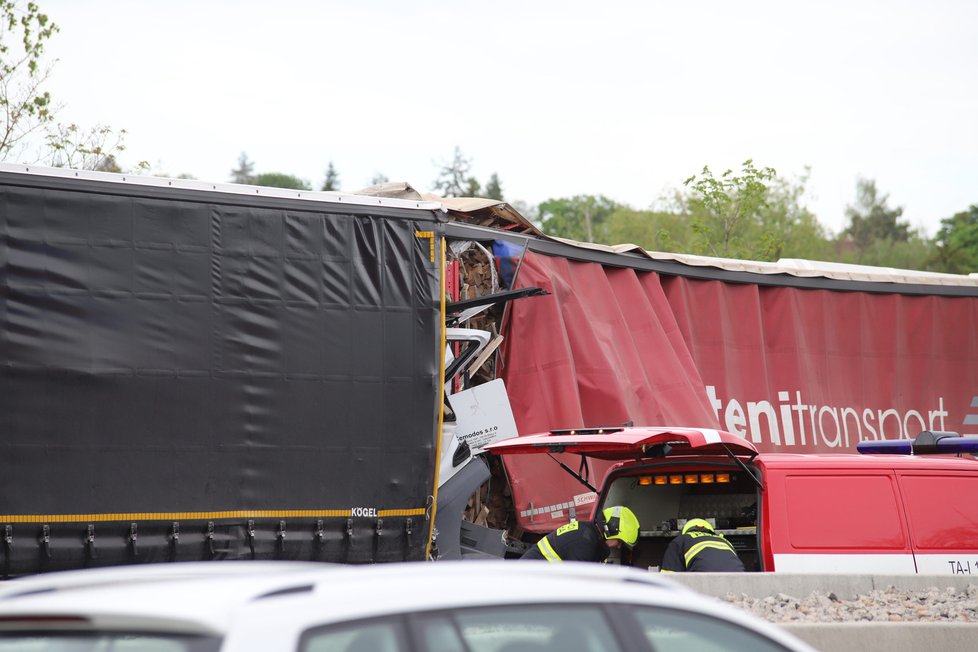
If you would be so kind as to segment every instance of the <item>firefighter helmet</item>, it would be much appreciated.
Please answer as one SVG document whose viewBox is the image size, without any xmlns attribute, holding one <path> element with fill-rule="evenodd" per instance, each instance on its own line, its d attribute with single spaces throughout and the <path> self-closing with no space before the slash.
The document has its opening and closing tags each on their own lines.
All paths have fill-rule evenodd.
<svg viewBox="0 0 978 652">
<path fill-rule="evenodd" d="M 634 546 L 637 541 L 639 533 L 639 521 L 629 508 L 622 506 L 614 506 L 602 510 L 604 524 L 603 529 L 606 539 L 618 539 L 630 547 Z"/>
<path fill-rule="evenodd" d="M 687 521 L 683 527 L 682 534 L 686 534 L 690 529 L 697 528 L 701 528 L 713 533 L 715 532 L 713 526 L 711 526 L 709 522 L 700 518 L 694 518 Z"/>
</svg>

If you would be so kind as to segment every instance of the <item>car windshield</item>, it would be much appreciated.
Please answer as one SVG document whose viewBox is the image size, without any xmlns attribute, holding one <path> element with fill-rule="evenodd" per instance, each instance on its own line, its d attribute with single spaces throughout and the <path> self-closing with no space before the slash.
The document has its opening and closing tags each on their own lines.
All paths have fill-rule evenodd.
<svg viewBox="0 0 978 652">
<path fill-rule="evenodd" d="M 100 632 L 96 633 L 9 632 L 0 634 L 0 652 L 215 652 L 219 650 L 221 641 L 217 638 L 171 634 L 113 633 Z"/>
</svg>

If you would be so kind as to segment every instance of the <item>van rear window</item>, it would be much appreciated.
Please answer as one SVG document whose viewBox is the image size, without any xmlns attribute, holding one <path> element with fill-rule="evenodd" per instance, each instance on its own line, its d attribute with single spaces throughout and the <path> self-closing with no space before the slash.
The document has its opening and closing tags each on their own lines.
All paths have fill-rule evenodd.
<svg viewBox="0 0 978 652">
<path fill-rule="evenodd" d="M 907 539 L 898 508 L 894 480 L 890 475 L 789 475 L 785 480 L 786 501 L 788 513 L 789 539 L 794 549 L 847 549 L 872 550 L 900 550 L 908 548 Z"/>
<path fill-rule="evenodd" d="M 900 475 L 900 482 L 906 502 L 911 533 L 916 549 L 925 550 L 978 549 L 978 474 L 960 475 Z"/>
</svg>

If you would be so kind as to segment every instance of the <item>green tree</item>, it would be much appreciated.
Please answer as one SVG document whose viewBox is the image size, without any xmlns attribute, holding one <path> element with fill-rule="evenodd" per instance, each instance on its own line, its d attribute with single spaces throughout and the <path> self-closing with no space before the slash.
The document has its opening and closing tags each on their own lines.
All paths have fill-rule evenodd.
<svg viewBox="0 0 978 652">
<path fill-rule="evenodd" d="M 54 167 L 62 167 L 119 173 L 123 171 L 116 157 L 126 149 L 124 142 L 127 130 L 114 131 L 110 126 L 98 125 L 86 131 L 75 124 L 60 124 L 49 130 L 46 137 L 48 152 L 46 163 Z M 138 169 L 146 169 L 150 166 L 145 160 L 136 165 Z"/>
<path fill-rule="evenodd" d="M 451 162 L 441 164 L 438 176 L 433 183 L 433 189 L 444 197 L 455 197 L 472 196 L 473 187 L 471 182 L 475 181 L 469 174 L 472 162 L 462 154 L 460 148 L 456 145 Z M 478 183 L 476 182 L 474 188 L 478 193 Z"/>
<path fill-rule="evenodd" d="M 45 64 L 43 60 L 45 45 L 60 29 L 42 12 L 36 2 L 19 0 L 0 0 L 0 160 L 20 157 L 28 145 L 39 145 L 34 139 L 35 134 L 44 133 L 40 154 L 33 158 L 51 166 L 119 172 L 123 171 L 117 159 L 124 150 L 125 129 L 116 133 L 111 127 L 99 125 L 87 130 L 73 123 L 56 124 L 56 113 L 62 108 L 53 102 L 49 92 L 42 88 L 53 70 L 53 64 Z M 149 165 L 144 160 L 136 166 L 144 171 Z"/>
<path fill-rule="evenodd" d="M 0 0 L 0 160 L 5 160 L 20 153 L 21 147 L 29 135 L 53 121 L 55 108 L 49 92 L 42 89 L 51 72 L 51 66 L 44 64 L 42 57 L 46 42 L 60 29 L 39 8 L 35 2 L 24 3 L 20 0 Z"/>
<path fill-rule="evenodd" d="M 631 243 L 650 251 L 675 252 L 685 252 L 691 235 L 688 217 L 679 213 L 664 211 L 638 210 L 625 206 L 618 208 L 608 216 L 603 226 L 606 244 L 614 244 Z"/>
<path fill-rule="evenodd" d="M 842 262 L 873 266 L 915 270 L 936 270 L 935 262 L 938 258 L 937 245 L 918 232 L 911 231 L 906 241 L 883 239 L 873 240 L 864 250 L 858 250 L 844 241 L 840 245 L 836 260 Z"/>
<path fill-rule="evenodd" d="M 764 201 L 758 205 L 749 218 L 739 223 L 732 239 L 735 244 L 742 244 L 736 255 L 756 260 L 774 261 L 782 257 L 828 259 L 834 251 L 823 227 L 812 212 L 803 205 L 807 171 L 801 178 L 791 179 L 774 176 L 767 180 Z M 637 210 L 622 206 L 608 217 L 603 227 L 607 244 L 632 243 L 652 251 L 714 255 L 712 250 L 705 248 L 703 226 L 709 219 L 699 201 L 701 195 L 677 189 L 658 199 L 651 210 Z"/>
<path fill-rule="evenodd" d="M 770 235 L 757 228 L 761 223 L 761 211 L 765 204 L 768 192 L 768 183 L 776 176 L 776 171 L 769 167 L 757 168 L 750 158 L 742 164 L 740 175 L 728 169 L 718 179 L 706 165 L 699 175 L 690 176 L 682 184 L 692 189 L 693 195 L 690 200 L 692 237 L 690 244 L 691 253 L 703 254 L 712 256 L 757 259 L 770 258 L 772 246 Z"/>
<path fill-rule="evenodd" d="M 253 185 L 301 190 L 311 190 L 311 186 L 305 181 L 293 175 L 275 172 L 257 174 L 253 179 Z"/>
<path fill-rule="evenodd" d="M 752 237 L 756 238 L 763 247 L 758 249 L 759 260 L 775 261 L 781 258 L 800 258 L 816 260 L 825 260 L 831 258 L 834 251 L 826 229 L 803 203 L 809 172 L 807 168 L 801 176 L 793 180 L 778 176 L 773 177 L 768 185 L 765 203 L 759 208 L 757 224 L 750 229 Z"/>
<path fill-rule="evenodd" d="M 379 185 L 384 184 L 389 182 L 389 178 L 385 175 L 379 172 L 376 172 L 371 179 L 369 185 Z"/>
<path fill-rule="evenodd" d="M 239 157 L 237 167 L 231 170 L 231 182 L 239 184 L 253 184 L 255 179 L 254 172 L 254 163 L 250 160 L 245 152 L 242 152 Z"/>
<path fill-rule="evenodd" d="M 605 223 L 611 215 L 622 207 L 605 196 L 579 195 L 570 198 L 549 199 L 541 203 L 538 208 L 541 230 L 549 235 L 580 241 L 608 243 L 608 235 Z"/>
<path fill-rule="evenodd" d="M 903 207 L 890 208 L 887 204 L 888 196 L 880 194 L 874 180 L 859 178 L 857 182 L 857 193 L 856 204 L 846 207 L 846 215 L 850 223 L 843 231 L 842 235 L 851 239 L 859 252 L 866 252 L 876 240 L 887 240 L 895 242 L 906 242 L 910 240 L 911 234 L 909 223 L 899 221 L 903 213 Z"/>
<path fill-rule="evenodd" d="M 485 197 L 503 202 L 504 198 L 501 183 L 497 173 L 493 173 L 486 185 L 485 190 Z"/>
<path fill-rule="evenodd" d="M 966 274 L 978 272 L 978 204 L 973 204 L 967 209 L 941 221 L 941 226 L 935 238 L 935 251 L 930 263 L 935 270 L 951 273 Z"/>
<path fill-rule="evenodd" d="M 477 178 L 469 173 L 471 168 L 471 161 L 462 154 L 460 149 L 456 145 L 451 162 L 441 164 L 438 177 L 433 183 L 433 190 L 445 197 L 484 197 L 503 201 L 502 189 L 498 174 L 493 173 L 484 188 Z"/>
<path fill-rule="evenodd" d="M 475 177 L 470 176 L 465 181 L 464 187 L 460 196 L 467 197 L 477 197 L 481 196 L 481 185 Z"/>
<path fill-rule="evenodd" d="M 339 191 L 339 176 L 332 161 L 329 161 L 321 189 L 323 191 Z"/>
</svg>

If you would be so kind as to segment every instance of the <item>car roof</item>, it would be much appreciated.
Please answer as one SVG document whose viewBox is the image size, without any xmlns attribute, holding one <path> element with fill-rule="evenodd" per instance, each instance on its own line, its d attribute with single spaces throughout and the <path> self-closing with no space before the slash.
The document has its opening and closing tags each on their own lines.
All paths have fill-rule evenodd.
<svg viewBox="0 0 978 652">
<path fill-rule="evenodd" d="M 257 574 L 278 573 L 290 571 L 310 571 L 310 562 L 280 561 L 229 561 L 215 563 L 198 561 L 171 563 L 147 563 L 135 565 L 113 566 L 49 572 L 19 577 L 0 583 L 0 600 L 28 593 L 44 593 L 108 586 L 130 585 L 135 582 L 178 581 L 195 578 L 225 577 L 238 575 L 253 576 Z"/>
<path fill-rule="evenodd" d="M 213 635 L 219 634 L 227 629 L 229 613 L 236 607 L 264 591 L 275 590 L 284 584 L 293 584 L 296 577 L 325 572 L 335 566 L 331 564 L 306 562 L 248 561 L 153 563 L 137 565 L 62 571 L 17 578 L 0 584 L 0 630 L 20 628 L 15 617 L 26 613 L 85 616 L 90 619 L 89 627 L 104 629 L 113 627 L 115 623 L 140 631 L 158 631 Z M 76 626 L 77 622 L 66 619 L 64 627 Z M 207 607 L 212 599 L 214 608 Z"/>
<path fill-rule="evenodd" d="M 66 617 L 65 628 L 113 629 L 228 636 L 225 649 L 262 649 L 252 645 L 261 640 L 284 649 L 295 643 L 300 632 L 309 627 L 397 614 L 500 605 L 595 603 L 619 603 L 683 609 L 732 620 L 781 640 L 784 633 L 734 608 L 694 592 L 664 576 L 617 565 L 603 564 L 468 560 L 464 561 L 413 562 L 350 566 L 297 562 L 273 568 L 260 561 L 238 563 L 243 568 L 252 567 L 253 572 L 209 570 L 229 562 L 205 562 L 158 565 L 176 571 L 171 579 L 158 568 L 130 567 L 125 583 L 104 581 L 109 574 L 89 571 L 64 571 L 57 587 L 42 591 L 6 591 L 0 598 L 0 631 L 33 625 L 31 619 L 48 616 Z M 10 584 L 41 587 L 43 582 L 12 580 Z M 70 616 L 86 617 L 88 625 L 81 627 Z M 84 574 L 91 573 L 95 580 L 85 583 Z M 783 639 L 797 646 L 794 637 Z M 128 573 L 118 572 L 119 580 Z"/>
</svg>

